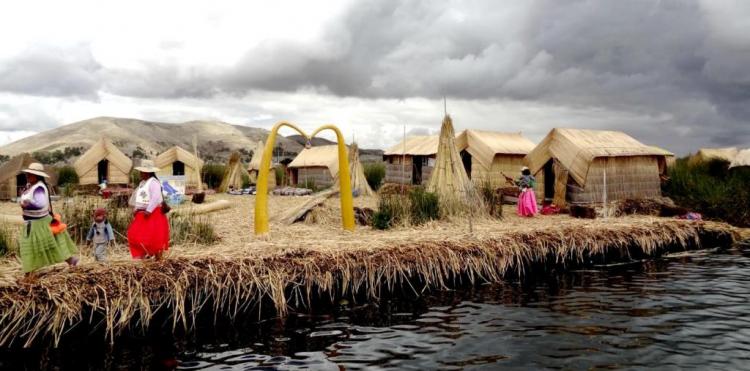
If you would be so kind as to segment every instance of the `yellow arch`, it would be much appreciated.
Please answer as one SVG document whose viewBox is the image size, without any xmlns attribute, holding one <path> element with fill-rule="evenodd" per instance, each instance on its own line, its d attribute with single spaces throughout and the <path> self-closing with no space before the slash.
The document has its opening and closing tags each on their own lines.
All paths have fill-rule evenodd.
<svg viewBox="0 0 750 371">
<path fill-rule="evenodd" d="M 278 130 L 282 127 L 286 126 L 295 130 L 309 141 L 320 132 L 324 130 L 331 130 L 335 132 L 337 138 L 339 166 L 339 179 L 340 195 L 342 214 L 342 223 L 344 230 L 353 231 L 355 226 L 354 218 L 353 203 L 348 158 L 345 144 L 343 136 L 339 129 L 333 125 L 324 125 L 316 129 L 310 137 L 294 124 L 284 121 L 280 121 L 273 126 L 265 145 L 261 161 L 257 182 L 255 210 L 255 218 L 254 227 L 256 235 L 262 235 L 269 232 L 268 204 L 268 180 L 270 166 Z"/>
</svg>

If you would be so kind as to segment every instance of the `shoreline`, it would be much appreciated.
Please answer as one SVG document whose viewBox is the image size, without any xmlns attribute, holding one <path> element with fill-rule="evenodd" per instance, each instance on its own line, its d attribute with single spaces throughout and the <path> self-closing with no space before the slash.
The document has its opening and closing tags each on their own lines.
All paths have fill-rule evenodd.
<svg viewBox="0 0 750 371">
<path fill-rule="evenodd" d="M 230 320 L 239 314 L 252 310 L 264 311 L 274 316 L 285 316 L 289 311 L 308 308 L 324 298 L 353 297 L 375 300 L 383 293 L 403 289 L 419 292 L 433 288 L 448 288 L 467 279 L 469 283 L 495 282 L 517 275 L 542 275 L 553 270 L 655 257 L 663 253 L 733 245 L 739 238 L 740 230 L 723 223 L 685 221 L 645 216 L 631 216 L 599 220 L 583 220 L 560 216 L 525 219 L 509 216 L 504 220 L 476 223 L 471 235 L 464 226 L 442 222 L 431 223 L 422 227 L 382 232 L 360 227 L 353 233 L 339 231 L 337 218 L 326 224 L 282 226 L 272 224 L 271 235 L 262 239 L 251 237 L 250 224 L 240 225 L 231 220 L 216 228 L 224 240 L 215 246 L 176 246 L 168 259 L 162 262 L 132 262 L 117 256 L 107 265 L 88 263 L 75 268 L 54 267 L 33 280 L 9 282 L 7 275 L 0 290 L 0 346 L 31 346 L 42 340 L 58 344 L 65 332 L 75 327 L 103 329 L 107 341 L 111 342 L 124 332 L 147 328 L 155 318 L 170 318 L 173 330 L 190 330 L 198 315 L 207 311 Z M 211 216 L 215 220 L 228 219 L 246 205 L 235 205 L 233 209 Z M 226 230 L 233 227 L 242 235 L 231 239 Z M 273 308 L 261 307 L 272 302 Z"/>
</svg>

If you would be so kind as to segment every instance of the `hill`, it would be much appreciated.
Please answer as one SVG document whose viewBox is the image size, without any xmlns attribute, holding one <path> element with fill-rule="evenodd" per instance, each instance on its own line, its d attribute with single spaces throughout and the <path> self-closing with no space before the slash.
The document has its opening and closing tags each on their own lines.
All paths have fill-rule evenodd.
<svg viewBox="0 0 750 371">
<path fill-rule="evenodd" d="M 12 156 L 25 152 L 44 152 L 63 151 L 67 148 L 80 148 L 85 151 L 102 136 L 106 136 L 127 155 L 133 157 L 153 157 L 169 147 L 177 145 L 192 151 L 193 136 L 197 134 L 200 156 L 209 161 L 224 161 L 233 150 L 241 151 L 246 158 L 260 140 L 265 141 L 269 132 L 264 129 L 235 125 L 217 121 L 193 121 L 177 124 L 123 118 L 99 117 L 62 126 L 0 147 L 0 155 Z M 297 153 L 304 147 L 295 141 L 279 136 L 276 143 L 282 146 L 285 152 Z M 71 162 L 75 158 L 70 158 L 65 162 Z"/>
</svg>

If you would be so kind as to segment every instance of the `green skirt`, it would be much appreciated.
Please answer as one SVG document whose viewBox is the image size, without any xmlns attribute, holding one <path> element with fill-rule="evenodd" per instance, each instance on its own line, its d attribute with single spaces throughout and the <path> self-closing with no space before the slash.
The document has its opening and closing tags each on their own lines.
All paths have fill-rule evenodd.
<svg viewBox="0 0 750 371">
<path fill-rule="evenodd" d="M 52 218 L 49 216 L 44 218 L 27 222 L 28 224 L 24 226 L 20 243 L 20 256 L 24 273 L 32 272 L 46 266 L 62 262 L 66 260 L 78 252 L 76 246 L 66 230 L 58 235 L 53 235 L 49 227 Z"/>
</svg>

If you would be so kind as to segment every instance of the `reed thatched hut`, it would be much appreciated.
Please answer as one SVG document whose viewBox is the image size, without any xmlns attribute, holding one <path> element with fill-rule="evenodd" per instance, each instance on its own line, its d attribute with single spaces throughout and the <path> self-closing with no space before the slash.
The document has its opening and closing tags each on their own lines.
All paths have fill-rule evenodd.
<svg viewBox="0 0 750 371">
<path fill-rule="evenodd" d="M 605 200 L 610 201 L 619 199 L 656 197 L 661 195 L 661 176 L 667 170 L 667 157 L 674 155 L 664 150 L 643 144 L 623 132 L 573 129 L 553 129 L 538 146 L 526 156 L 526 161 L 533 174 L 545 177 L 538 186 L 542 188 L 546 199 L 552 199 L 556 205 L 587 203 L 599 203 Z"/>
<path fill-rule="evenodd" d="M 337 145 L 327 145 L 325 146 L 317 146 L 303 149 L 288 166 L 289 176 L 293 185 L 312 185 L 322 188 L 328 187 L 332 185 L 338 173 L 338 149 Z"/>
<path fill-rule="evenodd" d="M 133 166 L 133 161 L 118 149 L 112 142 L 104 137 L 97 142 L 74 163 L 74 167 L 79 178 L 79 183 L 83 185 L 100 184 L 103 180 L 107 180 L 108 184 L 128 184 L 130 180 L 130 172 Z"/>
<path fill-rule="evenodd" d="M 9 200 L 19 196 L 21 192 L 26 185 L 26 177 L 22 170 L 27 168 L 30 164 L 38 161 L 27 153 L 22 153 L 12 158 L 0 166 L 0 200 Z M 56 184 L 56 177 L 53 169 L 45 165 L 45 172 L 51 177 L 46 180 L 48 185 L 53 186 Z"/>
<path fill-rule="evenodd" d="M 257 180 L 263 153 L 265 145 L 262 141 L 258 141 L 253 153 L 250 163 L 247 168 L 251 184 L 256 184 Z M 276 178 L 275 173 L 271 172 L 268 178 L 268 188 L 273 189 L 276 185 Z M 269 169 L 273 171 L 275 166 L 271 163 Z"/>
<path fill-rule="evenodd" d="M 740 152 L 738 148 L 734 147 L 727 147 L 723 148 L 703 148 L 699 149 L 697 153 L 690 157 L 689 161 L 691 164 L 695 164 L 716 159 L 726 161 L 731 163 Z"/>
<path fill-rule="evenodd" d="M 430 136 L 417 136 L 409 137 L 384 151 L 383 157 L 386 167 L 385 183 L 391 183 L 421 185 L 426 185 L 428 182 L 434 169 L 439 145 L 439 135 L 432 135 Z M 455 139 L 455 144 L 457 149 L 461 154 L 466 149 L 467 144 L 466 132 L 460 132 Z"/>
<path fill-rule="evenodd" d="M 750 149 L 745 149 L 740 151 L 739 151 L 730 164 L 730 168 L 746 167 L 750 167 Z"/>
<path fill-rule="evenodd" d="M 203 166 L 204 162 L 192 153 L 178 146 L 174 146 L 158 155 L 154 161 L 156 167 L 160 168 L 158 176 L 185 176 L 186 187 L 197 187 L 201 181 L 200 171 Z"/>
<path fill-rule="evenodd" d="M 470 161 L 468 175 L 477 185 L 489 181 L 492 187 L 499 187 L 507 185 L 504 176 L 517 177 L 521 168 L 525 165 L 524 160 L 525 156 L 535 148 L 535 144 L 526 138 L 520 133 L 510 133 L 474 130 L 466 130 L 467 145 L 466 150 L 470 157 L 464 156 L 464 161 Z M 540 183 L 543 179 L 537 179 Z"/>
</svg>

